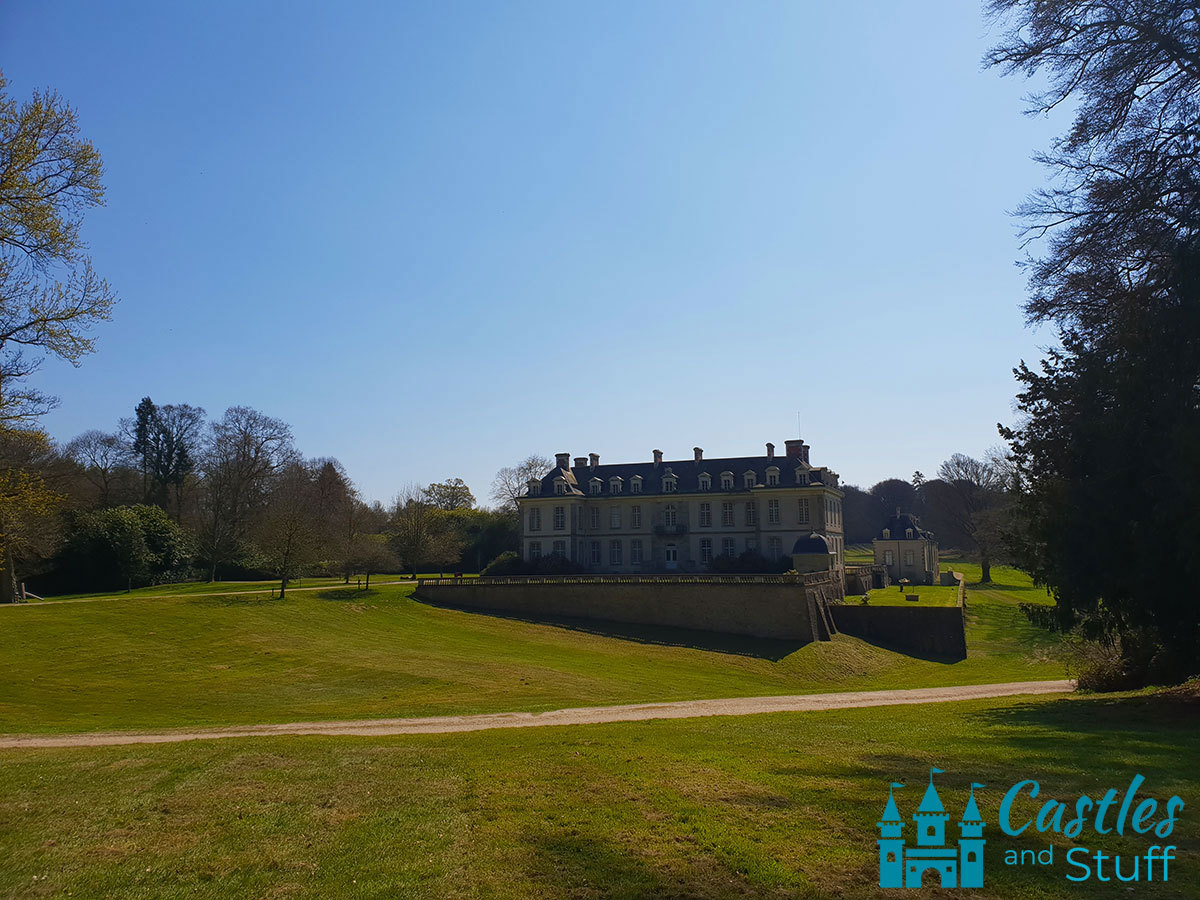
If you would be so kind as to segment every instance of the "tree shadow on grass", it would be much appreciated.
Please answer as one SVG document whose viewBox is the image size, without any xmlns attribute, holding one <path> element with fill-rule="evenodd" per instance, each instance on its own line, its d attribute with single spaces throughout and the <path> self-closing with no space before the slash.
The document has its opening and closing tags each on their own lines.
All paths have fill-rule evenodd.
<svg viewBox="0 0 1200 900">
<path fill-rule="evenodd" d="M 314 595 L 319 599 L 338 602 L 351 602 L 375 596 L 379 593 L 374 589 L 359 588 L 352 586 L 346 586 L 318 592 Z"/>
<path fill-rule="evenodd" d="M 740 656 L 759 658 L 777 662 L 809 643 L 804 641 L 760 638 L 665 626 L 632 624 L 595 619 L 546 615 L 518 614 L 464 607 L 418 599 L 420 603 L 433 607 L 501 619 L 555 627 L 578 632 L 657 646 L 683 647 Z"/>
</svg>

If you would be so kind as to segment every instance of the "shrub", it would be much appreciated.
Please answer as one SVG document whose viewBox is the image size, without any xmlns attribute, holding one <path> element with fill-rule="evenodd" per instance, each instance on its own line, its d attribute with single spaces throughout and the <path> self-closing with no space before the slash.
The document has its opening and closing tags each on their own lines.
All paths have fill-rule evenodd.
<svg viewBox="0 0 1200 900">
<path fill-rule="evenodd" d="M 525 562 L 516 551 L 505 551 L 492 560 L 480 574 L 484 576 L 494 576 L 523 574 L 525 569 Z"/>
</svg>

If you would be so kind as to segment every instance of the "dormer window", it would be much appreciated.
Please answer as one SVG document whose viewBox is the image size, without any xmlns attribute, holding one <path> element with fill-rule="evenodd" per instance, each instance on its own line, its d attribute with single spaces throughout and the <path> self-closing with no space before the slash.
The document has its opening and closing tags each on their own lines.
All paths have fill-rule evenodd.
<svg viewBox="0 0 1200 900">
<path fill-rule="evenodd" d="M 556 478 L 554 482 L 554 492 L 558 495 L 562 495 L 567 493 L 567 485 L 565 479 L 560 478 Z"/>
<path fill-rule="evenodd" d="M 615 476 L 609 479 L 610 494 L 618 494 L 622 493 L 623 485 L 623 479 L 619 476 Z"/>
<path fill-rule="evenodd" d="M 754 488 L 757 482 L 757 475 L 752 471 L 747 471 L 743 476 L 743 481 L 745 489 L 750 489 Z"/>
<path fill-rule="evenodd" d="M 803 485 L 808 483 L 808 472 L 802 468 L 797 468 L 795 471 L 795 480 L 796 484 Z"/>
<path fill-rule="evenodd" d="M 912 540 L 914 533 L 912 528 L 907 528 L 905 533 L 906 535 L 906 539 Z"/>
<path fill-rule="evenodd" d="M 699 477 L 699 489 L 702 491 L 707 491 L 711 490 L 711 476 L 707 473 L 702 473 Z"/>
<path fill-rule="evenodd" d="M 642 476 L 636 475 L 631 478 L 631 493 L 642 493 Z"/>
<path fill-rule="evenodd" d="M 541 489 L 541 483 L 537 481 L 531 481 L 528 485 L 528 496 L 539 496 Z"/>
<path fill-rule="evenodd" d="M 882 536 L 884 540 L 890 539 L 890 529 L 884 528 L 882 532 Z"/>
<path fill-rule="evenodd" d="M 727 471 L 721 473 L 721 489 L 727 491 L 733 490 L 734 484 L 734 477 L 732 472 Z"/>
<path fill-rule="evenodd" d="M 603 484 L 602 479 L 595 477 L 589 481 L 589 490 L 592 495 L 597 495 L 601 493 Z"/>
<path fill-rule="evenodd" d="M 779 469 L 776 467 L 769 467 L 766 472 L 766 482 L 767 486 L 779 486 Z"/>
<path fill-rule="evenodd" d="M 672 470 L 668 467 L 662 481 L 662 490 L 664 493 L 677 492 L 678 481 Z"/>
</svg>

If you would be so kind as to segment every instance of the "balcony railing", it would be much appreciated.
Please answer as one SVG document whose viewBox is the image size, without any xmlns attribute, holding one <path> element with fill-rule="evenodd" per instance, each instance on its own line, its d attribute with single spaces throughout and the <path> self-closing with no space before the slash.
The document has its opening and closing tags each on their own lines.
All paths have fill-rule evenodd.
<svg viewBox="0 0 1200 900">
<path fill-rule="evenodd" d="M 688 530 L 687 526 L 682 524 L 666 525 L 654 525 L 654 534 L 658 536 L 681 536 L 686 534 Z"/>
</svg>

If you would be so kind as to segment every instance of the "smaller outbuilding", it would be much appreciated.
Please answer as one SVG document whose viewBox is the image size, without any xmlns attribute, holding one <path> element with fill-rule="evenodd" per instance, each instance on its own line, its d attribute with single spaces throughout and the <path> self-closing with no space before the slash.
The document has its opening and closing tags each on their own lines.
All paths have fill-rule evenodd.
<svg viewBox="0 0 1200 900">
<path fill-rule="evenodd" d="M 937 584 L 939 579 L 938 546 L 934 534 L 921 528 L 917 517 L 911 514 L 903 514 L 898 507 L 895 515 L 889 518 L 873 542 L 875 564 L 885 566 L 891 580 L 895 582 L 906 579 L 915 584 Z"/>
<path fill-rule="evenodd" d="M 816 532 L 811 532 L 805 537 L 798 538 L 793 545 L 791 554 L 793 568 L 801 574 L 828 571 L 836 568 L 836 555 L 825 536 Z"/>
</svg>

